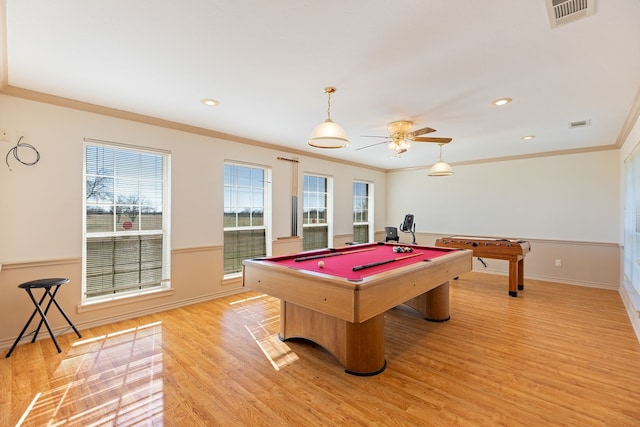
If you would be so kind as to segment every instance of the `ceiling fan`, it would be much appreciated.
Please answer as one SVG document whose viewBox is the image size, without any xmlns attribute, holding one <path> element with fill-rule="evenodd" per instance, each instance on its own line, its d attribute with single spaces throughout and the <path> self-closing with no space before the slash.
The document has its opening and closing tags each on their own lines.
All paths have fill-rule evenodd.
<svg viewBox="0 0 640 427">
<path fill-rule="evenodd" d="M 425 142 L 441 144 L 445 144 L 450 142 L 453 138 L 433 137 L 426 137 L 418 136 L 430 133 L 435 132 L 435 129 L 428 127 L 412 131 L 413 122 L 409 121 L 395 121 L 388 123 L 387 128 L 389 132 L 389 136 L 375 136 L 363 135 L 363 137 L 384 138 L 384 141 L 356 149 L 361 150 L 367 148 L 387 143 L 390 150 L 394 152 L 393 157 L 397 157 L 408 150 L 411 146 L 411 142 Z"/>
</svg>

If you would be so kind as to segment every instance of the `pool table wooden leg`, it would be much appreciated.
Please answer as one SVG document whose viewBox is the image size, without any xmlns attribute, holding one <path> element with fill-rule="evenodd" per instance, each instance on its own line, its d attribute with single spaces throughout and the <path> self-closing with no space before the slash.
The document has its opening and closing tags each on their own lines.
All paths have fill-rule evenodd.
<svg viewBox="0 0 640 427">
<path fill-rule="evenodd" d="M 354 323 L 331 316 L 285 301 L 281 301 L 280 326 L 280 339 L 284 341 L 293 338 L 303 338 L 315 342 L 324 348 L 335 357 L 345 368 L 345 372 L 355 375 L 366 376 L 375 375 L 382 372 L 387 367 L 384 355 L 384 312 L 361 323 Z"/>
<path fill-rule="evenodd" d="M 442 322 L 450 320 L 449 299 L 449 283 L 448 281 L 433 289 L 407 301 L 404 304 L 414 309 L 424 316 L 425 320 L 436 322 Z"/>
</svg>

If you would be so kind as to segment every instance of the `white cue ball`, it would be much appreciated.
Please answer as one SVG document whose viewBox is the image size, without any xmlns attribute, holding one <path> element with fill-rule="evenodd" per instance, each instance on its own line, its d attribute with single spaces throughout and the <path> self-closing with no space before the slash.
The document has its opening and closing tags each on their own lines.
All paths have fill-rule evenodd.
<svg viewBox="0 0 640 427">
<path fill-rule="evenodd" d="M 318 263 L 318 267 L 323 268 L 324 266 L 324 261 L 319 261 Z"/>
</svg>

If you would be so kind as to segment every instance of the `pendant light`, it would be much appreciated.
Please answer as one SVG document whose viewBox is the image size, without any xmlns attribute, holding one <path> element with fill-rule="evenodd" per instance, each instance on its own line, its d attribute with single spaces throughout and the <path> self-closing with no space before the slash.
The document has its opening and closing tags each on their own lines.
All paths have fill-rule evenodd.
<svg viewBox="0 0 640 427">
<path fill-rule="evenodd" d="M 442 159 L 442 145 L 444 144 L 439 144 L 440 148 L 440 157 L 438 162 L 433 165 L 429 172 L 428 176 L 449 176 L 454 174 L 452 167 L 446 163 Z"/>
<path fill-rule="evenodd" d="M 337 88 L 331 87 L 327 87 L 323 90 L 328 96 L 328 102 L 327 119 L 314 129 L 308 142 L 309 145 L 318 148 L 327 148 L 329 149 L 348 147 L 349 143 L 346 133 L 342 127 L 331 120 L 330 113 L 330 102 L 331 94 L 335 92 Z"/>
</svg>

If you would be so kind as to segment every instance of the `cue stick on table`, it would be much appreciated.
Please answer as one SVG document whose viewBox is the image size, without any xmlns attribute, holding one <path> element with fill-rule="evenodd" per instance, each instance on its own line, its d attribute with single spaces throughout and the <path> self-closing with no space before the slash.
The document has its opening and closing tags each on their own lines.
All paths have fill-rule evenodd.
<svg viewBox="0 0 640 427">
<path fill-rule="evenodd" d="M 352 269 L 353 271 L 357 271 L 389 263 L 421 255 L 424 253 L 420 252 L 419 253 L 415 253 L 410 255 L 394 258 L 372 263 L 356 266 L 355 265 Z"/>
<path fill-rule="evenodd" d="M 367 251 L 375 250 L 377 247 L 371 247 L 373 248 L 368 248 L 343 252 L 336 252 L 325 254 L 314 255 L 296 258 L 295 259 L 296 262 L 304 261 L 323 258 L 349 254 Z"/>
</svg>

